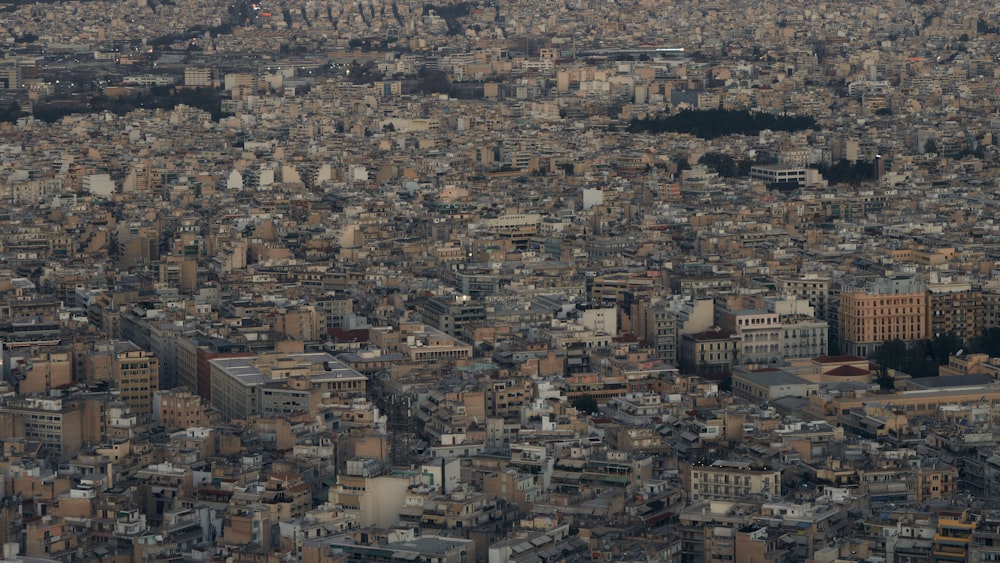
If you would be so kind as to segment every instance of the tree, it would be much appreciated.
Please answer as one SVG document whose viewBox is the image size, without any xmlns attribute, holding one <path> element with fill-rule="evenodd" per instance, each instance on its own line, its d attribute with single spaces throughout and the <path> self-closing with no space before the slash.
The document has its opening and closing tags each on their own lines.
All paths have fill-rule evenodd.
<svg viewBox="0 0 1000 563">
<path fill-rule="evenodd" d="M 588 394 L 584 394 L 576 397 L 573 399 L 571 404 L 578 410 L 590 414 L 599 414 L 600 410 L 596 399 L 592 396 Z"/>
<path fill-rule="evenodd" d="M 691 166 L 686 157 L 682 155 L 677 157 L 674 161 L 676 165 L 677 171 L 679 173 L 686 170 L 690 170 Z"/>
<path fill-rule="evenodd" d="M 727 178 L 738 177 L 740 171 L 736 162 L 731 156 L 715 152 L 709 152 L 699 158 L 698 163 L 704 165 L 717 173 L 722 177 Z"/>
<path fill-rule="evenodd" d="M 928 139 L 925 143 L 923 148 L 925 153 L 932 153 L 936 154 L 938 152 L 938 148 L 935 139 Z"/>
<path fill-rule="evenodd" d="M 448 93 L 452 87 L 446 73 L 439 70 L 424 69 L 422 73 L 419 89 L 426 94 L 439 93 Z"/>
<path fill-rule="evenodd" d="M 775 131 L 797 131 L 814 128 L 817 124 L 813 118 L 806 116 L 779 115 L 763 112 L 753 112 L 741 110 L 710 109 L 712 110 L 685 110 L 673 115 L 662 117 L 652 117 L 644 119 L 632 118 L 628 129 L 634 133 L 654 133 L 673 132 L 686 133 L 705 139 L 711 139 L 732 134 L 755 135 L 766 128 Z"/>
<path fill-rule="evenodd" d="M 954 333 L 950 332 L 934 338 L 930 343 L 929 350 L 932 356 L 939 365 L 947 365 L 949 361 L 949 357 L 965 347 L 964 342 Z"/>
<path fill-rule="evenodd" d="M 872 354 L 871 358 L 882 367 L 897 370 L 916 378 L 937 376 L 939 372 L 938 365 L 934 358 L 931 342 L 926 340 L 909 343 L 897 340 L 892 340 L 884 343 Z"/>
<path fill-rule="evenodd" d="M 983 331 L 981 335 L 970 342 L 968 350 L 971 353 L 981 353 L 988 354 L 991 358 L 996 357 L 1000 357 L 1000 327 L 992 327 Z"/>
<path fill-rule="evenodd" d="M 852 162 L 842 159 L 831 165 L 823 165 L 819 166 L 820 173 L 831 185 L 844 183 L 853 185 L 857 185 L 864 181 L 873 180 L 876 178 L 876 168 L 873 162 L 862 160 Z"/>
<path fill-rule="evenodd" d="M 875 381 L 883 391 L 891 391 L 895 389 L 895 382 L 893 377 L 888 374 L 888 369 L 884 366 L 880 366 L 879 371 L 879 375 Z"/>
</svg>

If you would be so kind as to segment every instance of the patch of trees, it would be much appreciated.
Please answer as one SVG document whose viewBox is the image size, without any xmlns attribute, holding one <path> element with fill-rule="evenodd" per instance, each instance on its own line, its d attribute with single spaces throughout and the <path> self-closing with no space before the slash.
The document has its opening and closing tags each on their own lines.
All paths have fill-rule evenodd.
<svg viewBox="0 0 1000 563">
<path fill-rule="evenodd" d="M 459 2 L 461 3 L 444 5 L 425 4 L 423 8 L 423 15 L 427 15 L 432 11 L 444 20 L 447 26 L 447 35 L 459 35 L 464 31 L 464 27 L 458 21 L 458 19 L 469 15 L 473 6 L 467 2 Z"/>
<path fill-rule="evenodd" d="M 974 341 L 966 344 L 955 334 L 947 333 L 930 340 L 924 340 L 908 343 L 896 340 L 888 341 L 881 345 L 872 356 L 873 360 L 883 367 L 903 372 L 915 378 L 939 376 L 939 366 L 947 364 L 950 356 L 963 349 L 972 353 L 977 345 Z M 997 351 L 1000 351 L 1000 329 L 991 329 L 996 331 L 993 335 Z"/>
<path fill-rule="evenodd" d="M 980 18 L 977 22 L 977 34 L 995 34 L 1000 33 L 1000 27 L 991 24 L 984 19 Z"/>
<path fill-rule="evenodd" d="M 572 401 L 572 406 L 576 408 L 578 411 L 590 414 L 599 414 L 600 412 L 599 406 L 597 401 L 593 396 L 586 394 L 575 397 Z"/>
<path fill-rule="evenodd" d="M 631 132 L 641 132 L 656 133 L 671 132 L 686 133 L 705 139 L 711 139 L 732 134 L 754 135 L 764 130 L 781 131 L 796 131 L 814 128 L 817 124 L 811 116 L 791 116 L 741 110 L 711 109 L 713 110 L 684 110 L 671 116 L 642 119 L 632 119 L 629 128 Z"/>
<path fill-rule="evenodd" d="M 112 97 L 101 95 L 93 96 L 79 103 L 70 104 L 60 103 L 39 104 L 35 106 L 33 114 L 35 118 L 47 122 L 54 122 L 67 115 L 81 113 L 97 113 L 107 111 L 121 116 L 137 109 L 171 109 L 181 104 L 196 108 L 210 113 L 212 119 L 217 121 L 228 114 L 221 111 L 221 97 L 219 91 L 211 88 L 177 88 L 164 86 L 151 88 L 147 91 L 126 96 Z"/>
<path fill-rule="evenodd" d="M 449 93 L 451 89 L 451 83 L 446 73 L 444 71 L 428 69 L 424 66 L 419 74 L 420 82 L 417 88 L 425 94 L 440 93 Z"/>
<path fill-rule="evenodd" d="M 370 84 L 382 79 L 382 74 L 374 61 L 369 61 L 363 64 L 358 63 L 355 59 L 349 66 L 347 70 L 348 76 L 351 82 L 356 85 Z"/>
<path fill-rule="evenodd" d="M 0 122 L 15 123 L 19 118 L 27 116 L 28 112 L 24 111 L 16 101 L 12 101 L 7 107 L 0 109 Z"/>
<path fill-rule="evenodd" d="M 710 152 L 700 157 L 698 163 L 703 165 L 725 178 L 744 177 L 749 175 L 750 169 L 754 162 L 748 159 L 742 159 L 738 161 L 731 156 L 715 152 Z"/>
<path fill-rule="evenodd" d="M 174 33 L 152 38 L 147 41 L 148 46 L 157 47 L 170 46 L 170 45 L 201 37 L 208 31 L 210 37 L 217 37 L 221 35 L 231 35 L 233 27 L 231 23 L 225 22 L 217 26 L 210 26 L 200 25 L 192 27 L 182 32 Z"/>
<path fill-rule="evenodd" d="M 451 19 L 468 16 L 472 8 L 472 4 L 465 2 L 455 3 L 457 4 L 437 5 L 429 3 L 424 5 L 422 14 L 426 16 L 432 11 L 440 17 L 444 19 Z"/>
<path fill-rule="evenodd" d="M 832 165 L 821 165 L 819 168 L 820 173 L 831 185 L 840 184 L 845 184 L 857 185 L 864 181 L 872 180 L 876 179 L 877 170 L 874 162 L 864 161 L 849 162 L 843 159 Z"/>
<path fill-rule="evenodd" d="M 389 45 L 397 41 L 399 39 L 391 37 L 379 38 L 368 37 L 366 38 L 356 38 L 349 40 L 349 48 L 353 50 L 357 49 L 364 52 L 383 50 L 387 49 Z"/>
</svg>

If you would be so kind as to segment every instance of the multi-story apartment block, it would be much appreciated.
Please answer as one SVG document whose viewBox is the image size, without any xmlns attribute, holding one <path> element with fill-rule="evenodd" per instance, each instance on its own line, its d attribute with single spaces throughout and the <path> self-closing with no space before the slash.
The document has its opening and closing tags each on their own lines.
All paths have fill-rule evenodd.
<svg viewBox="0 0 1000 563">
<path fill-rule="evenodd" d="M 151 418 L 153 414 L 154 393 L 159 389 L 159 359 L 150 352 L 134 349 L 134 344 L 127 346 L 128 342 L 124 347 L 116 347 L 112 365 L 112 371 L 114 380 L 119 389 L 121 400 L 128 405 L 132 413 L 142 418 Z"/>
<path fill-rule="evenodd" d="M 927 324 L 930 338 L 936 338 L 950 333 L 964 341 L 968 341 L 979 336 L 983 329 L 983 293 L 972 288 L 970 283 L 928 284 Z"/>
<path fill-rule="evenodd" d="M 634 330 L 636 336 L 649 344 L 653 351 L 653 358 L 674 364 L 677 364 L 678 326 L 678 315 L 663 305 L 653 303 L 644 299 L 633 306 Z"/>
<path fill-rule="evenodd" d="M 695 374 L 718 378 L 728 374 L 734 365 L 738 363 L 741 345 L 741 339 L 734 333 L 717 327 L 713 327 L 707 331 L 694 334 L 686 334 L 681 338 L 679 351 L 680 355 L 679 361 L 681 372 L 685 374 Z"/>
<path fill-rule="evenodd" d="M 767 464 L 758 463 L 718 460 L 709 465 L 693 465 L 690 469 L 690 485 L 689 492 L 691 502 L 710 500 L 744 501 L 757 494 L 762 499 L 771 500 L 782 497 L 781 471 Z"/>
<path fill-rule="evenodd" d="M 425 302 L 421 310 L 421 316 L 424 323 L 453 337 L 458 337 L 462 335 L 462 328 L 466 323 L 486 320 L 486 309 L 483 303 L 463 295 L 456 295 L 451 297 L 434 297 Z"/>
<path fill-rule="evenodd" d="M 230 419 L 245 419 L 253 415 L 261 414 L 257 388 L 271 382 L 285 381 L 291 382 L 301 378 L 307 378 L 310 388 L 345 399 L 364 396 L 367 378 L 327 353 L 300 353 L 292 354 L 274 353 L 254 357 L 214 359 L 208 361 L 211 368 L 211 404 L 224 417 Z"/>
<path fill-rule="evenodd" d="M 206 410 L 207 405 L 203 401 L 201 397 L 183 388 L 166 390 L 159 390 L 154 393 L 154 409 L 153 416 L 157 423 L 165 427 L 172 428 L 207 427 L 210 423 Z"/>
<path fill-rule="evenodd" d="M 1000 289 L 984 289 L 981 294 L 983 307 L 982 314 L 982 321 L 984 330 L 994 327 L 1000 327 Z"/>
<path fill-rule="evenodd" d="M 178 383 L 209 402 L 211 401 L 210 360 L 220 358 L 243 358 L 253 356 L 246 344 L 233 342 L 220 338 L 213 338 L 202 336 L 191 336 L 176 339 Z"/>
<path fill-rule="evenodd" d="M 914 278 L 899 277 L 895 278 L 879 278 L 866 286 L 846 289 L 841 292 L 839 310 L 839 335 L 841 352 L 865 357 L 872 353 L 884 342 L 892 340 L 911 342 L 928 338 L 927 295 L 922 282 Z"/>
<path fill-rule="evenodd" d="M 75 454 L 83 444 L 84 410 L 79 404 L 67 403 L 60 399 L 19 398 L 7 400 L 0 409 L 0 427 L 4 428 L 5 438 L 20 437 L 35 441 L 52 448 L 60 454 L 62 458 L 68 458 Z"/>
<path fill-rule="evenodd" d="M 780 325 L 778 314 L 764 310 L 741 310 L 737 311 L 721 310 L 718 314 L 719 324 L 722 329 L 734 333 L 739 340 L 739 353 L 740 363 L 765 365 L 776 364 L 783 358 L 782 343 L 784 331 Z"/>
</svg>

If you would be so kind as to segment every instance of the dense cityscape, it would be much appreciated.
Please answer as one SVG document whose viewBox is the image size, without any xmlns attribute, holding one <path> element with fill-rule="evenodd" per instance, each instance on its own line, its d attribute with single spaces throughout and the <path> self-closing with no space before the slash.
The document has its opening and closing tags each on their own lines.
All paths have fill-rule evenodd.
<svg viewBox="0 0 1000 563">
<path fill-rule="evenodd" d="M 202 0 L 57 1 L 16 0 L 0 5 L 0 560 L 19 562 L 186 563 L 543 563 L 595 561 L 691 563 L 916 563 L 1000 561 L 1000 175 L 1000 8 L 982 2 L 918 0 L 883 3 L 662 0 L 454 1 Z"/>
</svg>

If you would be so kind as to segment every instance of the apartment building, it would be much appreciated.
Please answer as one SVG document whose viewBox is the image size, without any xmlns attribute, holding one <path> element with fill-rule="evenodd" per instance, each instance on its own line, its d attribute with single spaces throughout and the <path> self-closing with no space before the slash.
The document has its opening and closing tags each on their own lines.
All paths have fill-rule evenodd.
<svg viewBox="0 0 1000 563">
<path fill-rule="evenodd" d="M 894 340 L 909 342 L 926 339 L 930 336 L 928 328 L 928 299 L 923 283 L 914 278 L 902 277 L 898 278 L 880 278 L 863 287 L 846 289 L 840 293 L 839 328 L 840 348 L 842 353 L 866 357 L 873 352 L 884 342 Z"/>
<path fill-rule="evenodd" d="M 691 503 L 707 500 L 739 501 L 748 499 L 752 495 L 760 495 L 762 499 L 771 500 L 782 497 L 781 471 L 767 464 L 738 461 L 717 460 L 709 465 L 692 465 L 690 471 L 690 483 L 689 492 Z"/>
<path fill-rule="evenodd" d="M 116 351 L 112 365 L 113 378 L 120 393 L 121 400 L 128 405 L 132 413 L 141 418 L 147 419 L 153 417 L 154 411 L 154 394 L 159 388 L 159 360 L 153 353 L 137 349 L 133 343 L 129 342 L 121 347 L 116 347 Z"/>
<path fill-rule="evenodd" d="M 27 398 L 9 399 L 0 408 L 0 425 L 4 430 L 4 438 L 22 436 L 26 439 L 39 442 L 58 451 L 63 459 L 71 458 L 82 447 L 84 438 L 84 410 L 80 404 L 65 402 L 60 399 Z"/>
<path fill-rule="evenodd" d="M 741 341 L 738 335 L 718 327 L 714 327 L 701 333 L 683 335 L 680 342 L 679 355 L 679 361 L 681 372 L 685 374 L 694 374 L 717 378 L 728 374 L 734 365 L 739 363 L 739 356 L 741 349 Z"/>
<path fill-rule="evenodd" d="M 284 354 L 278 352 L 260 356 L 237 358 L 222 358 L 209 360 L 211 388 L 211 404 L 224 418 L 246 420 L 249 416 L 261 414 L 261 406 L 258 401 L 258 387 L 274 382 L 284 382 L 286 387 L 292 385 L 301 378 L 307 379 L 309 388 L 321 392 L 324 396 L 337 397 L 343 400 L 365 396 L 366 377 L 327 353 L 306 353 Z M 307 396 L 301 399 L 309 404 Z M 269 411 L 274 406 L 269 402 Z"/>
<path fill-rule="evenodd" d="M 928 284 L 927 324 L 930 338 L 936 338 L 948 334 L 952 334 L 966 342 L 978 337 L 984 328 L 983 302 L 983 293 L 972 288 L 970 283 L 956 283 L 946 284 Z"/>
</svg>

